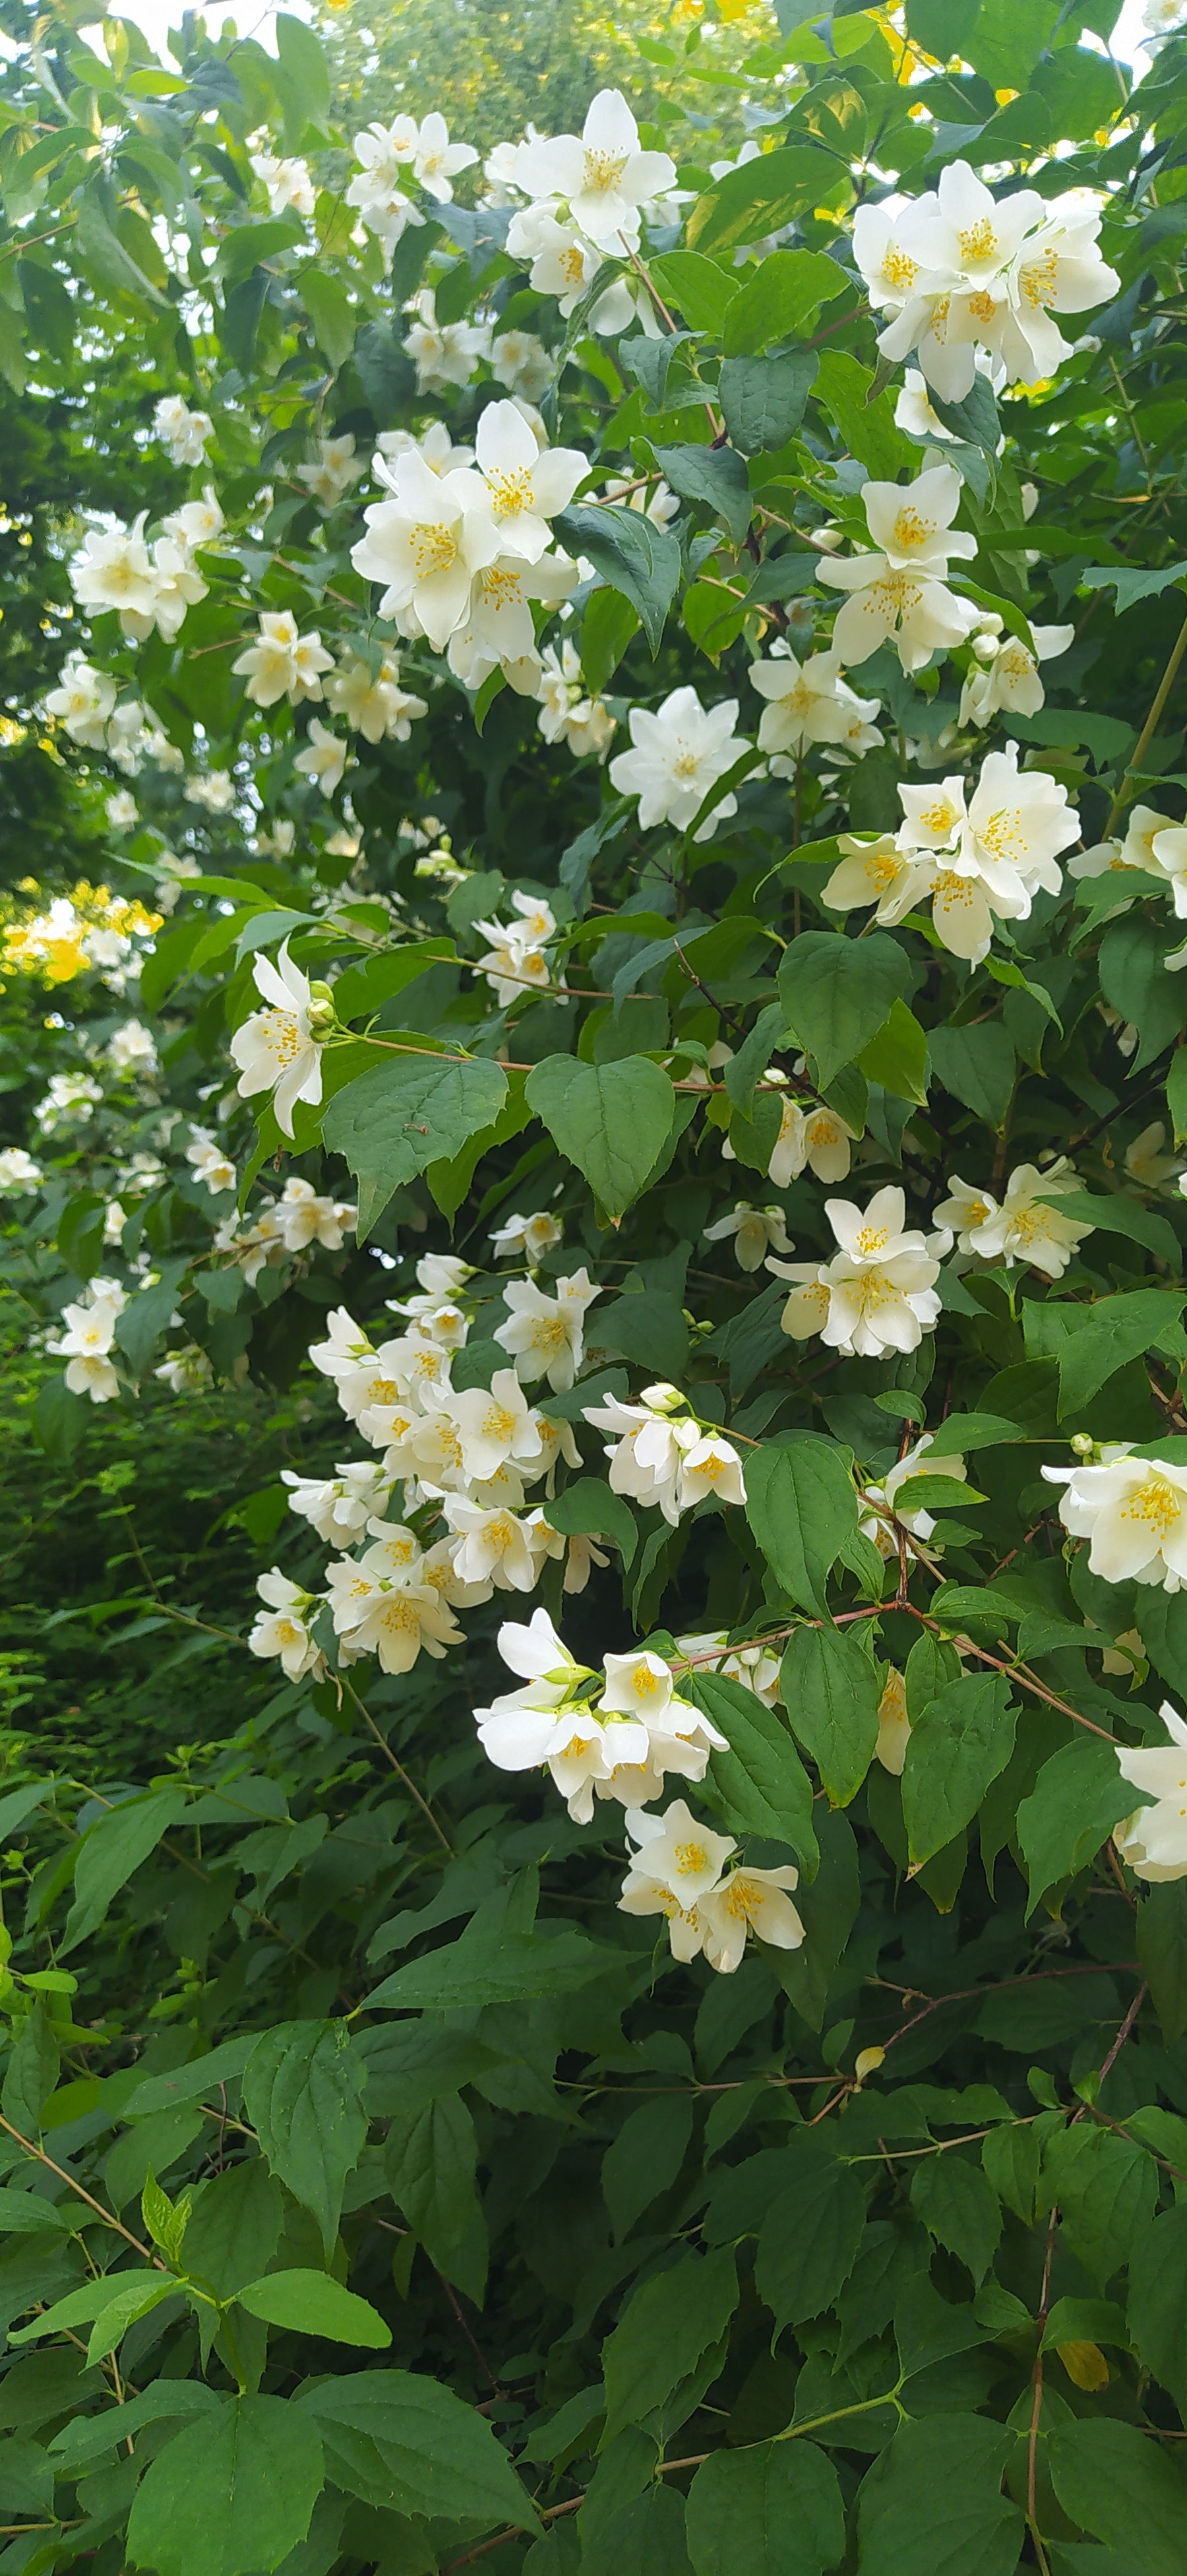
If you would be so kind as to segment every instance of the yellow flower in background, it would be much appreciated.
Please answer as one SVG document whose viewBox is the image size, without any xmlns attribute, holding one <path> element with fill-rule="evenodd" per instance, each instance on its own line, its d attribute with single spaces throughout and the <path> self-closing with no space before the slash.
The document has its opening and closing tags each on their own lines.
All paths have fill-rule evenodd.
<svg viewBox="0 0 1187 2576">
<path fill-rule="evenodd" d="M 163 915 L 151 912 L 136 898 L 113 897 L 109 888 L 82 879 L 66 894 L 52 898 L 43 908 L 14 914 L 4 923 L 0 967 L 54 985 L 66 983 L 92 968 L 116 966 L 130 956 L 135 940 L 149 941 L 162 925 Z M 22 880 L 18 892 L 35 895 L 41 891 L 35 878 Z"/>
</svg>

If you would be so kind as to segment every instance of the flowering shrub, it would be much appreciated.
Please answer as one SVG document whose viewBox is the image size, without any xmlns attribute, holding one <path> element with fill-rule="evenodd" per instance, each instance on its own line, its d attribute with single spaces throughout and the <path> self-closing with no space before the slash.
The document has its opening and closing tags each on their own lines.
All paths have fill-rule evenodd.
<svg viewBox="0 0 1187 2576">
<path fill-rule="evenodd" d="M 11 1274 L 36 1315 L 46 1450 L 102 1461 L 106 1424 L 273 1389 L 288 1462 L 234 1509 L 259 1596 L 224 1734 L 149 1781 L 49 1779 L 26 1745 L 0 1810 L 28 1915 L 5 1936 L 9 2501 L 20 2566 L 91 2556 L 188 2576 L 454 2569 L 775 2571 L 1083 2576 L 1183 2568 L 1187 2133 L 1187 1505 L 1183 784 L 1180 354 L 1183 48 L 1160 10 L 1137 95 L 1107 47 L 1109 8 L 935 0 L 811 19 L 791 0 L 741 73 L 755 149 L 710 160 L 700 120 L 642 129 L 618 89 L 594 97 L 579 135 L 509 137 L 482 162 L 442 110 L 340 129 L 319 40 L 282 14 L 277 53 L 188 26 L 172 71 L 116 21 L 103 60 L 63 27 L 7 70 L 6 243 L 39 366 L 56 300 L 152 353 L 141 432 L 176 493 L 63 541 L 76 638 L 38 720 L 107 829 L 111 890 L 26 887 L 4 930 L 9 995 L 43 992 L 25 1125 L 0 1155 Z M 130 1493 L 128 1593 L 102 1611 L 224 1656 L 223 1606 L 161 1576 Z"/>
</svg>

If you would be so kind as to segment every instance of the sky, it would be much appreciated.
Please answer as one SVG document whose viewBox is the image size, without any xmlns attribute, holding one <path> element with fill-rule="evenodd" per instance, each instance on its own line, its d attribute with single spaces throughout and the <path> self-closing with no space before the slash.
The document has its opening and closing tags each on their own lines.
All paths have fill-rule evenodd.
<svg viewBox="0 0 1187 2576">
<path fill-rule="evenodd" d="M 276 52 L 274 21 L 279 0 L 262 0 L 258 8 L 252 0 L 212 0 L 204 11 L 211 34 L 217 35 L 227 17 L 234 17 L 241 33 L 253 33 L 271 52 Z M 169 27 L 179 22 L 181 9 L 176 0 L 117 0 L 120 14 L 125 14 L 140 26 L 159 55 L 165 52 Z M 1113 40 L 1113 51 L 1120 59 L 1145 65 L 1149 58 L 1140 48 L 1144 0 L 1126 0 Z M 290 13 L 307 20 L 313 15 L 309 0 L 283 0 Z"/>
</svg>

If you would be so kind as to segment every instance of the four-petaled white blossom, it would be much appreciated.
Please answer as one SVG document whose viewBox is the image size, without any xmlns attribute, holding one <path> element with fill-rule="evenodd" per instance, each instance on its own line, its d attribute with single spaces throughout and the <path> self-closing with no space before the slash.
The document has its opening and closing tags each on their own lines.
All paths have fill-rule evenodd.
<svg viewBox="0 0 1187 2576">
<path fill-rule="evenodd" d="M 586 115 L 581 137 L 564 135 L 526 145 L 520 151 L 516 182 L 532 197 L 566 202 L 572 225 L 599 249 L 615 253 L 639 248 L 641 207 L 675 185 L 675 166 L 666 153 L 641 149 L 636 119 L 619 90 L 600 90 Z"/>
<path fill-rule="evenodd" d="M 951 527 L 964 488 L 954 468 L 944 463 L 927 469 L 908 485 L 868 481 L 861 496 L 874 549 L 848 557 L 822 555 L 818 575 L 824 583 L 850 594 L 835 617 L 832 651 L 843 664 L 860 665 L 887 639 L 894 639 L 903 671 L 920 670 L 936 650 L 961 643 L 971 631 L 979 615 L 973 603 L 957 596 L 945 585 L 950 558 L 968 559 L 977 553 L 976 537 Z"/>
<path fill-rule="evenodd" d="M 255 984 L 265 1003 L 265 1009 L 252 1013 L 233 1034 L 230 1047 L 231 1058 L 239 1068 L 238 1092 L 245 1098 L 267 1089 L 274 1092 L 273 1105 L 278 1124 L 286 1135 L 293 1136 L 292 1113 L 298 1101 L 316 1106 L 322 1099 L 322 1059 L 311 1016 L 315 1004 L 309 980 L 289 957 L 287 940 L 281 948 L 275 966 L 266 956 L 257 957 L 253 971 Z"/>
<path fill-rule="evenodd" d="M 610 764 L 609 777 L 621 794 L 639 796 L 639 825 L 646 830 L 666 821 L 683 831 L 692 824 L 703 802 L 750 745 L 732 731 L 739 711 L 737 699 L 725 700 L 706 712 L 694 688 L 686 684 L 671 692 L 656 712 L 632 705 L 628 719 L 633 749 L 618 754 Z M 710 839 L 721 823 L 737 812 L 736 798 L 729 793 L 718 800 L 693 836 L 699 843 Z"/>
<path fill-rule="evenodd" d="M 1066 1486 L 1059 1505 L 1060 1520 L 1071 1535 L 1089 1539 L 1089 1570 L 1114 1585 L 1130 1581 L 1159 1586 L 1172 1594 L 1187 1584 L 1187 1468 L 1159 1458 L 1141 1458 L 1115 1447 L 1098 1463 L 1080 1463 L 1070 1469 L 1043 1467 L 1044 1479 Z"/>
<path fill-rule="evenodd" d="M 543 1376 L 555 1392 L 567 1391 L 573 1385 L 584 1355 L 584 1320 L 589 1307 L 602 1292 L 583 1268 L 555 1281 L 555 1295 L 549 1296 L 533 1281 L 509 1282 L 502 1293 L 509 1312 L 507 1321 L 497 1328 L 493 1337 L 513 1359 L 517 1376 L 527 1384 Z"/>
<path fill-rule="evenodd" d="M 231 666 L 234 673 L 247 679 L 246 697 L 265 709 L 286 696 L 295 706 L 305 699 L 322 700 L 322 674 L 333 667 L 333 655 L 324 648 L 317 630 L 302 635 L 292 612 L 260 612 L 257 639 L 248 645 Z"/>
<path fill-rule="evenodd" d="M 1081 1241 L 1094 1231 L 1091 1221 L 1066 1215 L 1050 1201 L 1081 1189 L 1080 1179 L 1064 1157 L 1042 1170 L 1032 1164 L 1017 1166 L 1011 1174 L 1000 1206 L 990 1192 L 972 1188 L 957 1176 L 950 1185 L 950 1196 L 934 1210 L 938 1222 L 956 1232 L 960 1252 L 990 1260 L 1003 1260 L 1008 1268 L 1025 1261 L 1051 1279 L 1062 1277 Z"/>
</svg>

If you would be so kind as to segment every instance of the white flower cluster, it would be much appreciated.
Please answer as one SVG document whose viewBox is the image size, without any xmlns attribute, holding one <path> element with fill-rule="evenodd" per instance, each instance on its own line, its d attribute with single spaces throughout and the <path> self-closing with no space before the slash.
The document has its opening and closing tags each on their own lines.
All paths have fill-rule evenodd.
<svg viewBox="0 0 1187 2576">
<path fill-rule="evenodd" d="M 777 638 L 768 658 L 753 663 L 749 675 L 751 684 L 767 702 L 758 730 L 759 749 L 773 755 L 769 765 L 774 776 L 793 776 L 805 751 L 824 744 L 850 759 L 882 745 L 885 737 L 874 720 L 881 711 L 878 698 L 860 699 L 844 679 L 838 651 L 814 654 L 801 663 L 784 638 Z"/>
<path fill-rule="evenodd" d="M 657 204 L 675 189 L 676 168 L 667 153 L 641 149 L 635 117 L 619 90 L 602 90 L 592 102 L 580 137 L 571 134 L 548 138 L 530 134 L 519 146 L 501 145 L 485 162 L 486 175 L 504 202 L 522 199 L 508 229 L 507 246 L 511 258 L 530 261 L 530 285 L 536 293 L 556 297 L 565 319 L 574 312 L 608 262 L 627 260 L 640 249 L 642 221 L 650 214 L 667 215 Z M 593 303 L 590 326 L 601 333 L 622 331 L 638 315 L 647 330 L 658 330 L 649 296 L 620 277 Z"/>
<path fill-rule="evenodd" d="M 51 1137 L 63 1127 L 89 1122 L 103 1097 L 102 1086 L 91 1074 L 72 1070 L 51 1075 L 46 1093 L 34 1106 L 33 1115 L 40 1134 Z"/>
<path fill-rule="evenodd" d="M 155 631 L 167 642 L 175 641 L 189 608 L 207 596 L 208 586 L 194 562 L 196 548 L 213 544 L 224 527 L 223 515 L 211 489 L 201 501 L 187 503 L 164 519 L 151 548 L 144 534 L 148 513 L 143 510 L 129 527 L 117 520 L 110 528 L 89 530 L 83 548 L 70 565 L 70 580 L 79 604 L 90 611 L 116 610 L 125 638 L 143 643 Z"/>
<path fill-rule="evenodd" d="M 0 1148 L 0 1193 L 11 1196 L 29 1194 L 40 1187 L 44 1177 L 43 1169 L 23 1147 Z"/>
<path fill-rule="evenodd" d="M 228 1254 L 251 1286 L 265 1268 L 277 1268 L 287 1255 L 301 1253 L 316 1244 L 330 1251 L 341 1250 L 345 1234 L 357 1225 L 357 1208 L 315 1191 L 311 1183 L 292 1174 L 279 1197 L 250 1216 L 244 1226 L 233 1213 L 221 1222 L 214 1237 L 214 1252 Z M 213 1146 L 197 1170 L 210 1190 L 233 1185 L 234 1170 Z M 195 1160 L 194 1142 L 187 1149 L 187 1159 Z M 221 1182 L 219 1175 L 230 1170 L 231 1182 Z"/>
<path fill-rule="evenodd" d="M 1081 190 L 1050 200 L 1025 187 L 997 200 L 966 163 L 955 161 L 942 172 L 937 189 L 915 200 L 859 208 L 854 220 L 853 248 L 872 306 L 890 316 L 877 345 L 892 363 L 916 354 L 923 375 L 942 401 L 959 403 L 972 391 L 978 350 L 988 351 L 1002 363 L 1007 381 L 1034 384 L 1050 377 L 1072 352 L 1052 316 L 1085 312 L 1119 293 L 1120 277 L 1102 258 L 1097 244 L 1104 205 Z"/>
<path fill-rule="evenodd" d="M 533 602 L 556 608 L 577 582 L 576 565 L 551 547 L 550 520 L 567 505 L 590 468 L 579 450 L 543 447 L 515 400 L 488 404 L 479 419 L 473 463 L 437 468 L 416 444 L 374 459 L 375 474 L 391 495 L 363 512 L 367 534 L 350 549 L 353 566 L 364 578 L 383 585 L 378 611 L 409 638 L 424 637 L 471 690 L 498 668 L 523 695 L 535 696 L 544 670 L 536 647 Z"/>
<path fill-rule="evenodd" d="M 639 1404 L 627 1404 L 610 1394 L 602 1405 L 584 1408 L 584 1419 L 593 1427 L 617 1435 L 606 1444 L 609 1489 L 646 1505 L 657 1505 L 670 1525 L 676 1527 L 681 1515 L 712 1495 L 728 1505 L 745 1503 L 745 1485 L 740 1457 L 733 1444 L 694 1417 L 682 1392 L 663 1381 L 643 1390 Z"/>
<path fill-rule="evenodd" d="M 841 835 L 843 857 L 823 890 L 823 902 L 838 912 L 874 904 L 878 923 L 897 924 L 921 901 L 931 898 L 933 926 L 948 951 L 977 965 L 989 952 L 996 920 L 1028 919 L 1036 892 L 1060 893 L 1063 884 L 1057 856 L 1079 838 L 1079 818 L 1064 789 L 1044 770 L 1019 770 L 1017 745 L 1011 742 L 1004 751 L 987 754 L 976 787 L 967 799 L 964 781 L 954 776 L 932 786 L 899 785 L 905 818 L 897 834 L 867 839 Z"/>
<path fill-rule="evenodd" d="M 1064 1157 L 1042 1170 L 1030 1163 L 1014 1168 L 1000 1205 L 989 1191 L 973 1189 L 956 1175 L 949 1184 L 950 1196 L 935 1208 L 936 1219 L 955 1233 L 959 1254 L 1005 1264 L 1028 1263 L 1050 1279 L 1062 1277 L 1081 1241 L 1095 1230 L 1090 1222 L 1061 1213 L 1050 1201 L 1084 1186 Z"/>
<path fill-rule="evenodd" d="M 157 404 L 152 418 L 154 433 L 169 447 L 171 462 L 177 466 L 199 466 L 204 462 L 206 447 L 213 435 L 213 421 L 204 411 L 191 410 L 181 396 L 163 397 Z"/>
<path fill-rule="evenodd" d="M 918 1347 L 925 1331 L 934 1331 L 941 1306 L 935 1285 L 940 1273 L 939 1256 L 951 1250 L 952 1236 L 947 1230 L 929 1236 L 905 1228 L 905 1196 L 901 1187 L 887 1186 L 877 1192 L 864 1213 L 855 1203 L 829 1199 L 824 1209 L 839 1249 L 829 1262 L 786 1263 L 770 1255 L 766 1264 L 777 1276 L 798 1282 L 783 1310 L 782 1330 L 800 1340 L 818 1334 L 823 1342 L 848 1356 L 877 1357 L 887 1351 L 910 1352 Z"/>
<path fill-rule="evenodd" d="M 605 761 L 617 724 L 601 698 L 590 695 L 583 678 L 580 658 L 574 644 L 566 638 L 558 653 L 556 646 L 546 646 L 541 657 L 542 667 L 537 693 L 542 707 L 537 728 L 547 743 L 565 742 L 575 759 L 592 754 L 601 762 Z"/>
<path fill-rule="evenodd" d="M 97 1276 L 89 1282 L 78 1301 L 65 1304 L 61 1311 L 65 1330 L 45 1344 L 50 1353 L 67 1359 L 65 1382 L 71 1393 L 88 1394 L 94 1403 L 103 1403 L 119 1397 L 119 1381 L 110 1357 L 117 1320 L 127 1302 L 125 1292 L 117 1281 Z"/>
<path fill-rule="evenodd" d="M 73 652 L 63 664 L 58 687 L 47 695 L 44 712 L 80 747 L 106 751 L 116 766 L 128 776 L 137 776 L 147 758 L 167 769 L 180 768 L 183 759 L 145 707 L 134 699 L 118 706 L 116 681 L 92 666 L 80 652 Z"/>
<path fill-rule="evenodd" d="M 379 240 L 387 263 L 408 225 L 422 226 L 426 216 L 407 191 L 408 183 L 416 181 L 432 201 L 445 205 L 453 199 L 452 178 L 479 158 L 470 145 L 450 143 L 446 121 L 437 111 L 419 121 L 408 115 L 397 116 L 388 128 L 378 121 L 354 137 L 354 152 L 361 169 L 346 188 L 346 202 L 357 209 L 363 225 Z"/>
<path fill-rule="evenodd" d="M 506 925 L 496 919 L 475 920 L 474 930 L 491 943 L 485 954 L 476 963 L 475 971 L 485 976 L 501 1009 L 511 1006 L 526 990 L 547 990 L 552 986 L 553 969 L 546 952 L 546 943 L 556 935 L 557 924 L 549 904 L 544 900 L 515 890 L 510 899 L 518 919 Z"/>
</svg>

